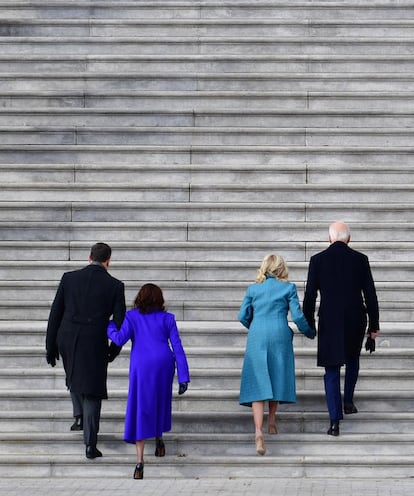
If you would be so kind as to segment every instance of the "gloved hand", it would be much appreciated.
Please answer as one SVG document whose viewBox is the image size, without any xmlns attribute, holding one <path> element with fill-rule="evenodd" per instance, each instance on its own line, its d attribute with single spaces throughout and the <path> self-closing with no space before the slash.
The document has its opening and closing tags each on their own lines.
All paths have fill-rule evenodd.
<svg viewBox="0 0 414 496">
<path fill-rule="evenodd" d="M 178 394 L 181 395 L 185 393 L 187 391 L 188 387 L 188 383 L 186 382 L 182 383 L 179 383 L 179 387 Z"/>
<path fill-rule="evenodd" d="M 53 350 L 47 350 L 46 353 L 46 359 L 47 363 L 54 367 L 56 366 L 56 360 L 59 360 L 59 356 L 58 349 L 56 348 L 51 349 Z"/>
<path fill-rule="evenodd" d="M 306 335 L 306 337 L 313 340 L 314 339 L 316 335 L 316 331 L 313 329 L 312 328 L 312 333 L 308 332 Z"/>
<path fill-rule="evenodd" d="M 369 334 L 366 340 L 365 344 L 365 348 L 368 353 L 369 350 L 370 354 L 375 351 L 375 339 L 372 338 L 370 334 Z"/>
<path fill-rule="evenodd" d="M 118 356 L 122 349 L 122 347 L 118 346 L 113 342 L 111 342 L 108 349 L 108 356 L 107 354 L 108 363 L 112 362 Z"/>
</svg>

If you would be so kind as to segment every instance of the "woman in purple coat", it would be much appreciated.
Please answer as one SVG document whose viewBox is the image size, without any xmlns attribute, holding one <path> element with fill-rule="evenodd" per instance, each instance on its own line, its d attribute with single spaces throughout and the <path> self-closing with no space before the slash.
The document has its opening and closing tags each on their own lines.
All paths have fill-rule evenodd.
<svg viewBox="0 0 414 496">
<path fill-rule="evenodd" d="M 155 456 L 165 456 L 165 446 L 162 438 L 163 432 L 171 431 L 172 405 L 172 387 L 176 364 L 179 384 L 179 395 L 184 393 L 190 380 L 187 359 L 180 338 L 174 315 L 165 311 L 162 290 L 156 285 L 150 283 L 142 286 L 134 302 L 134 308 L 126 313 L 121 329 L 118 331 L 114 323 L 110 322 L 108 329 L 108 337 L 119 346 L 124 345 L 128 340 L 132 341 L 130 360 L 129 387 L 125 424 L 124 438 L 126 442 L 136 444 L 137 462 L 134 473 L 134 479 L 143 479 L 145 439 L 156 437 L 156 447 Z"/>
</svg>

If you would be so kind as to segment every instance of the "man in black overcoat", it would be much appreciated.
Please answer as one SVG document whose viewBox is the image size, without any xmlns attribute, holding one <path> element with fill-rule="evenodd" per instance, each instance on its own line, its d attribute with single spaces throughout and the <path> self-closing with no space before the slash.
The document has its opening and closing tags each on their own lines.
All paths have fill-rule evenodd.
<svg viewBox="0 0 414 496">
<path fill-rule="evenodd" d="M 379 331 L 379 313 L 377 297 L 368 257 L 348 247 L 350 239 L 350 231 L 348 226 L 341 222 L 334 222 L 329 229 L 330 246 L 325 250 L 311 257 L 310 261 L 303 305 L 303 311 L 311 327 L 315 328 L 315 310 L 318 291 L 320 298 L 318 317 L 317 366 L 325 367 L 324 381 L 326 398 L 330 419 L 329 435 L 339 436 L 339 423 L 343 416 L 343 409 L 346 414 L 356 413 L 357 409 L 352 401 L 359 371 L 359 357 L 368 322 L 368 334 L 375 340 Z M 340 368 L 345 365 L 344 401 L 342 406 L 340 383 Z"/>
<path fill-rule="evenodd" d="M 53 367 L 61 355 L 66 376 L 66 384 L 71 393 L 75 422 L 71 430 L 83 430 L 87 458 L 92 459 L 103 455 L 96 447 L 100 420 L 101 400 L 107 398 L 107 372 L 108 362 L 112 361 L 121 350 L 113 344 L 108 345 L 107 326 L 111 316 L 119 329 L 122 324 L 126 309 L 123 283 L 111 276 L 108 272 L 111 254 L 111 247 L 104 243 L 96 243 L 91 249 L 89 264 L 84 268 L 63 274 L 52 305 L 48 322 L 46 338 L 46 360 Z"/>
</svg>

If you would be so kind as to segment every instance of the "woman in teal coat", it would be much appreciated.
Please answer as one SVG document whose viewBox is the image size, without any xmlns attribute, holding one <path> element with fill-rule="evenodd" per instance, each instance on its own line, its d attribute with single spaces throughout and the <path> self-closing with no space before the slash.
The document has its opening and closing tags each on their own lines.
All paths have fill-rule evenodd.
<svg viewBox="0 0 414 496">
<path fill-rule="evenodd" d="M 249 329 L 241 377 L 240 394 L 240 405 L 252 406 L 255 429 L 256 450 L 262 456 L 266 452 L 263 434 L 264 401 L 269 401 L 268 433 L 277 434 L 275 414 L 279 403 L 296 403 L 295 372 L 293 345 L 293 333 L 288 324 L 288 312 L 290 312 L 291 319 L 302 333 L 312 340 L 316 333 L 309 325 L 300 308 L 296 286 L 288 281 L 288 270 L 283 258 L 277 255 L 267 255 L 257 273 L 256 283 L 248 287 L 238 315 L 239 321 Z"/>
</svg>

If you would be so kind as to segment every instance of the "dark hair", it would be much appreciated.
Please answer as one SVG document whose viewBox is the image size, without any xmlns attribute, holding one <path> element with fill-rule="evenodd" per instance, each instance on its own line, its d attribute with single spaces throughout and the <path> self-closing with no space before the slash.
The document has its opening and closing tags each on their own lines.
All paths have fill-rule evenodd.
<svg viewBox="0 0 414 496">
<path fill-rule="evenodd" d="M 103 263 L 110 259 L 112 250 L 111 249 L 111 248 L 108 244 L 104 243 L 97 243 L 92 246 L 91 250 L 90 255 L 91 260 L 95 262 Z"/>
<path fill-rule="evenodd" d="M 161 288 L 156 285 L 151 283 L 147 283 L 141 287 L 135 299 L 134 303 L 134 307 L 139 309 L 141 313 L 150 313 L 156 311 L 161 311 L 165 310 L 163 294 Z"/>
</svg>

